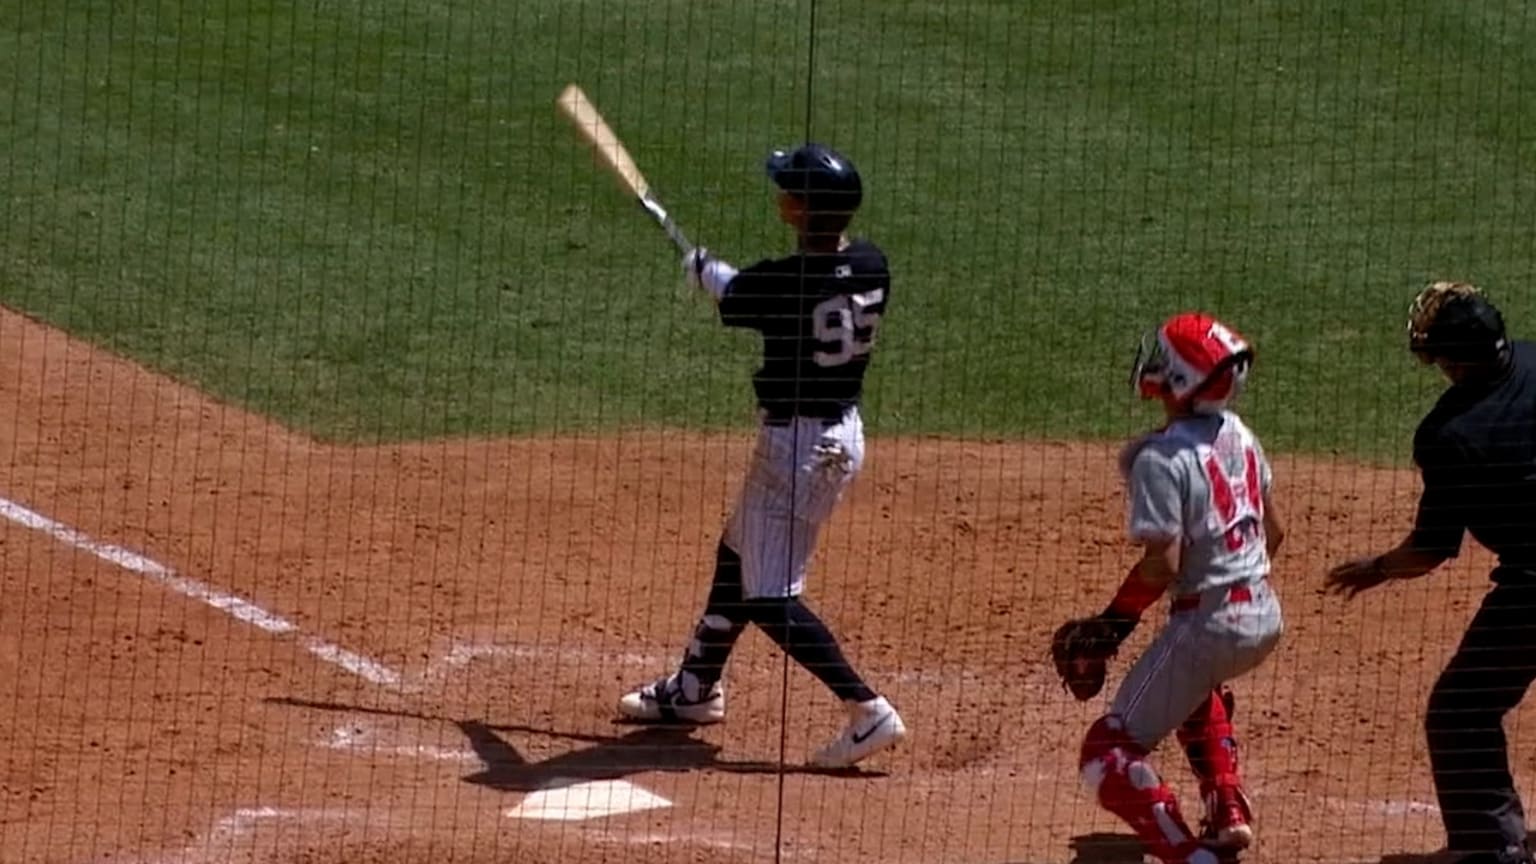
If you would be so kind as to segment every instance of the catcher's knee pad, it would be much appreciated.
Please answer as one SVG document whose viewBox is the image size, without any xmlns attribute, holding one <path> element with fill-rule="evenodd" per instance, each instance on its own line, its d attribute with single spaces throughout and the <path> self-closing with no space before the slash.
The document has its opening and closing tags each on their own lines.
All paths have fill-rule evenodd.
<svg viewBox="0 0 1536 864">
<path fill-rule="evenodd" d="M 1126 733 L 1122 718 L 1112 714 L 1103 716 L 1090 727 L 1084 738 L 1080 752 L 1080 769 L 1085 787 L 1098 794 L 1111 773 L 1126 774 L 1131 764 L 1140 764 L 1150 770 L 1144 761 L 1149 752 Z M 1154 785 L 1162 783 L 1153 772 L 1150 778 Z M 1143 783 L 1149 779 L 1144 773 L 1139 779 Z"/>
<path fill-rule="evenodd" d="M 1103 807 L 1123 820 L 1134 830 L 1149 852 L 1165 862 L 1182 862 L 1191 859 L 1202 847 L 1182 816 L 1176 795 L 1146 760 L 1149 752 L 1127 734 L 1119 717 L 1109 714 L 1092 725 L 1084 739 L 1080 756 L 1082 780 Z"/>
</svg>

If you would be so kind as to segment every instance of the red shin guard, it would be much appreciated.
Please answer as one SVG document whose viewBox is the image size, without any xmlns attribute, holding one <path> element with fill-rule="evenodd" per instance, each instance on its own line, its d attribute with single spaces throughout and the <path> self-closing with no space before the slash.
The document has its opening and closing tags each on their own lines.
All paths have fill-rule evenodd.
<svg viewBox="0 0 1536 864">
<path fill-rule="evenodd" d="M 1184 750 L 1193 771 L 1199 779 L 1202 797 L 1217 789 L 1240 790 L 1241 782 L 1236 744 L 1230 718 L 1233 705 L 1230 691 L 1213 690 L 1177 731 L 1177 737 Z"/>
<path fill-rule="evenodd" d="M 1212 692 L 1178 730 L 1177 736 L 1200 783 L 1200 792 L 1206 811 L 1202 826 L 1204 839 L 1218 847 L 1239 849 L 1248 847 L 1254 840 L 1252 809 L 1243 790 L 1231 720 L 1233 703 L 1230 691 L 1218 690 Z"/>
<path fill-rule="evenodd" d="M 1150 854 L 1169 864 L 1186 861 L 1202 848 L 1180 813 L 1175 793 L 1157 774 L 1146 760 L 1147 751 L 1127 736 L 1117 717 L 1103 717 L 1091 727 L 1083 743 L 1080 759 L 1083 780 L 1102 806 L 1126 822 L 1135 832 Z"/>
</svg>

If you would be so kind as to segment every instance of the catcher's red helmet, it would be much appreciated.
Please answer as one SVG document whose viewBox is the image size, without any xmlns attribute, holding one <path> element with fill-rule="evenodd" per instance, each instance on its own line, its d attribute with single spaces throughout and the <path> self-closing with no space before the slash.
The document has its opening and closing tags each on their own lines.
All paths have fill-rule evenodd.
<svg viewBox="0 0 1536 864">
<path fill-rule="evenodd" d="M 1132 385 L 1144 399 L 1163 398 L 1196 412 L 1220 411 L 1238 395 L 1253 361 L 1254 353 L 1247 341 L 1235 331 L 1213 317 L 1202 313 L 1189 312 L 1175 315 L 1168 319 L 1154 332 L 1143 335 L 1132 375 Z"/>
</svg>

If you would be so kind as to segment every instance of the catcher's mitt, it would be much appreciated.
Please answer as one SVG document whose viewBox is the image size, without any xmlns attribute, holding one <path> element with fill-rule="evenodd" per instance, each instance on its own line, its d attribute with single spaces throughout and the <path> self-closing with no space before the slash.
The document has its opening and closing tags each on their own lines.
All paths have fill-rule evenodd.
<svg viewBox="0 0 1536 864">
<path fill-rule="evenodd" d="M 1106 678 L 1108 661 L 1115 656 L 1124 637 L 1121 627 L 1101 616 L 1069 620 L 1059 627 L 1052 638 L 1051 655 L 1058 675 L 1067 689 L 1081 702 L 1097 695 L 1102 689 Z"/>
</svg>

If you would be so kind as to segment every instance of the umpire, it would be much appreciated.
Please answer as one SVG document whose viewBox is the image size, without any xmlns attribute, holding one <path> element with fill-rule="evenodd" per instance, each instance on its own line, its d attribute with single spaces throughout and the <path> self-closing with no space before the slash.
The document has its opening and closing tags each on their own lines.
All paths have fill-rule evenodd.
<svg viewBox="0 0 1536 864">
<path fill-rule="evenodd" d="M 1420 577 L 1459 553 L 1465 531 L 1498 557 L 1491 575 L 1492 587 L 1429 696 L 1425 724 L 1432 771 L 1450 852 L 1463 853 L 1462 864 L 1531 864 L 1524 812 L 1509 769 L 1503 717 L 1519 704 L 1536 675 L 1536 343 L 1508 341 L 1500 312 L 1474 286 L 1439 281 L 1420 292 L 1410 308 L 1409 348 L 1423 363 L 1436 365 L 1452 384 L 1418 426 L 1412 452 L 1424 482 L 1413 530 L 1396 548 L 1378 556 L 1337 566 L 1327 576 L 1328 589 L 1351 597 L 1385 582 Z"/>
</svg>

